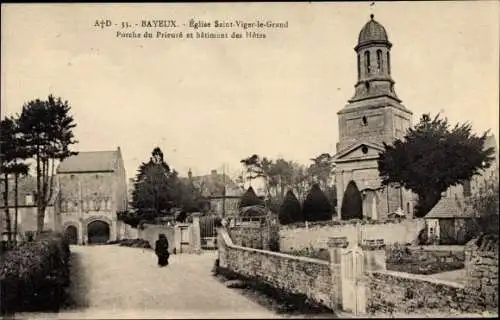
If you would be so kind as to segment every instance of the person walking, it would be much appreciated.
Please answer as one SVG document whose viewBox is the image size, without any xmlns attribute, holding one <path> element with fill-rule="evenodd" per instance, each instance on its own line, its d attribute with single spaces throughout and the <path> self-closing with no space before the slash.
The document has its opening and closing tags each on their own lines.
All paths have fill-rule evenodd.
<svg viewBox="0 0 500 320">
<path fill-rule="evenodd" d="M 159 237 L 155 244 L 155 252 L 158 258 L 158 265 L 161 267 L 168 265 L 169 253 L 168 249 L 169 245 L 167 238 L 166 238 L 165 234 L 159 234 Z"/>
</svg>

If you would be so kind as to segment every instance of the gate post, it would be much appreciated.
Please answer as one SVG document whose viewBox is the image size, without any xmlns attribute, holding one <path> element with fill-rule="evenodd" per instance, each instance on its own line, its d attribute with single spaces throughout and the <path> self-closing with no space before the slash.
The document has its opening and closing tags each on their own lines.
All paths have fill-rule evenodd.
<svg viewBox="0 0 500 320">
<path fill-rule="evenodd" d="M 367 283 L 365 280 L 365 260 L 363 251 L 358 242 L 361 240 L 361 227 L 359 223 L 357 225 L 357 234 L 356 241 L 344 249 L 341 249 L 340 257 L 340 270 L 342 297 L 341 295 L 342 307 L 343 310 L 351 312 L 355 315 L 365 314 L 367 309 Z"/>
<path fill-rule="evenodd" d="M 192 216 L 193 220 L 192 221 L 193 233 L 192 231 L 193 239 L 192 237 L 193 244 L 193 248 L 195 253 L 200 254 L 201 252 L 201 236 L 200 223 L 200 219 L 201 213 L 193 213 Z"/>
<path fill-rule="evenodd" d="M 348 244 L 347 237 L 330 237 L 327 244 L 329 252 L 330 260 L 330 271 L 332 279 L 332 302 L 335 307 L 340 308 L 342 307 L 342 290 L 341 267 L 341 249 L 346 248 Z"/>
</svg>

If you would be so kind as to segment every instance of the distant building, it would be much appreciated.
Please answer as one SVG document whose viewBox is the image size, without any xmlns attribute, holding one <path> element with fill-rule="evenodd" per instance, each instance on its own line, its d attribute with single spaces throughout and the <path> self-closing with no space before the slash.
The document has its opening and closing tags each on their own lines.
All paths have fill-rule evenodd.
<svg viewBox="0 0 500 320">
<path fill-rule="evenodd" d="M 210 200 L 210 210 L 214 213 L 220 216 L 236 216 L 238 213 L 238 205 L 241 194 L 241 190 L 238 186 L 228 175 L 212 170 L 210 174 L 199 176 L 192 176 L 191 169 L 188 174 L 188 178 L 183 178 L 187 181 L 190 180 L 194 185 L 197 188 L 201 191 L 201 195 Z"/>
<path fill-rule="evenodd" d="M 76 243 L 95 243 L 119 239 L 120 231 L 123 227 L 121 221 L 117 221 L 117 212 L 127 210 L 127 184 L 124 166 L 120 148 L 114 151 L 80 152 L 79 154 L 65 159 L 59 166 L 57 170 L 57 178 L 60 192 L 58 197 L 59 207 L 58 223 L 61 230 Z"/>
<path fill-rule="evenodd" d="M 18 197 L 17 238 L 20 239 L 29 232 L 36 232 L 37 228 L 37 212 L 36 199 L 37 185 L 36 178 L 30 175 L 26 176 L 20 176 L 18 179 Z M 44 230 L 56 230 L 55 219 L 55 214 L 56 210 L 55 206 L 57 195 L 57 189 L 53 191 L 53 196 L 48 206 L 45 211 L 44 222 Z M 9 180 L 9 196 L 8 203 L 9 215 L 11 223 L 11 232 L 14 232 L 14 227 L 16 223 L 15 218 L 15 184 L 14 179 L 12 176 Z M 7 231 L 6 225 L 6 209 L 3 196 L 4 188 L 3 182 L 0 187 L 0 194 L 2 194 L 0 201 L 0 233 Z"/>
<path fill-rule="evenodd" d="M 413 216 L 413 211 L 415 196 L 410 191 L 393 187 L 385 187 L 381 185 L 377 162 L 379 155 L 384 149 L 383 143 L 391 144 L 397 139 L 403 137 L 406 131 L 412 124 L 412 112 L 404 106 L 395 91 L 392 75 L 390 54 L 392 45 L 389 41 L 385 28 L 372 17 L 359 32 L 358 43 L 355 48 L 357 61 L 357 79 L 354 96 L 350 99 L 345 107 L 338 111 L 339 133 L 339 140 L 334 158 L 336 169 L 335 177 L 338 203 L 338 210 L 337 214 L 339 219 L 370 218 L 375 220 L 387 217 L 397 211 L 404 212 L 405 216 Z"/>
</svg>

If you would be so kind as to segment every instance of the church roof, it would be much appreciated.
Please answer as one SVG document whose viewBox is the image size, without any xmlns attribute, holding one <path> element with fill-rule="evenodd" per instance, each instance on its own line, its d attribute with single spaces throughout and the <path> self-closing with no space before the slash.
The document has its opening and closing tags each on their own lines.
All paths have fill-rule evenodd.
<svg viewBox="0 0 500 320">
<path fill-rule="evenodd" d="M 67 173 L 90 172 L 107 172 L 116 170 L 117 164 L 120 154 L 119 149 L 114 151 L 103 151 L 81 152 L 64 160 L 59 166 L 56 173 Z"/>
<path fill-rule="evenodd" d="M 368 42 L 375 41 L 383 41 L 388 42 L 388 38 L 387 33 L 384 27 L 378 22 L 374 20 L 373 13 L 370 19 L 361 30 L 359 34 L 358 41 L 358 46 Z"/>
</svg>

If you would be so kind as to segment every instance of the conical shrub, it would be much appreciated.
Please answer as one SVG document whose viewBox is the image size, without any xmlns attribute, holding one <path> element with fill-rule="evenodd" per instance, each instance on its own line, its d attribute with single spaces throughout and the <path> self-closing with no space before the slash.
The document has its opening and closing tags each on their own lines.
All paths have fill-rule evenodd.
<svg viewBox="0 0 500 320">
<path fill-rule="evenodd" d="M 304 221 L 304 217 L 303 217 L 301 205 L 294 193 L 290 190 L 288 190 L 282 203 L 279 210 L 279 217 L 280 223 L 284 225 L 296 222 L 300 222 Z"/>
<path fill-rule="evenodd" d="M 308 221 L 324 221 L 332 219 L 332 206 L 323 192 L 320 188 L 318 184 L 314 184 L 308 194 L 304 202 L 302 211 L 304 218 Z"/>
<path fill-rule="evenodd" d="M 240 208 L 257 205 L 264 205 L 263 201 L 257 196 L 253 188 L 250 186 L 242 196 L 240 200 L 239 207 Z"/>
</svg>

